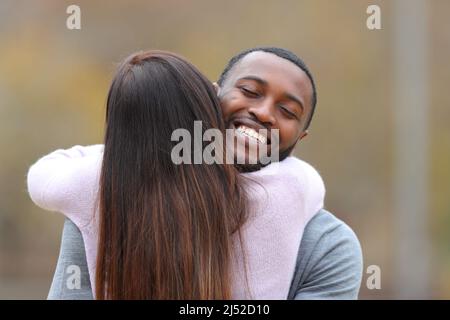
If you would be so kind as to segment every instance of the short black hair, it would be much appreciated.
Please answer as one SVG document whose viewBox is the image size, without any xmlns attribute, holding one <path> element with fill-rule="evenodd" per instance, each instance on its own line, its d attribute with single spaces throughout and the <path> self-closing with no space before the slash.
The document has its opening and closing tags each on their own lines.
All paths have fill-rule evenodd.
<svg viewBox="0 0 450 320">
<path fill-rule="evenodd" d="M 312 95 L 312 107 L 310 116 L 305 125 L 305 130 L 309 127 L 314 113 L 317 100 L 317 93 L 315 83 L 312 75 L 310 71 L 302 59 L 292 52 L 286 49 L 277 47 L 256 47 L 242 51 L 231 58 L 219 77 L 218 84 L 220 87 L 224 83 L 230 71 L 236 63 L 237 63 L 248 54 L 254 52 L 260 51 L 270 53 L 287 60 L 293 63 L 303 70 L 308 77 L 311 83 L 313 92 Z"/>
</svg>

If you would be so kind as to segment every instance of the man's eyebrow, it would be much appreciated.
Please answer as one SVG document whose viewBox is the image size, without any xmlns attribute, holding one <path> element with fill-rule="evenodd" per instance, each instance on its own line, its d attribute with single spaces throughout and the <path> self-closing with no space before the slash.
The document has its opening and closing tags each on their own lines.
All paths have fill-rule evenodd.
<svg viewBox="0 0 450 320">
<path fill-rule="evenodd" d="M 245 76 L 238 79 L 237 81 L 242 80 L 250 80 L 255 81 L 262 85 L 267 86 L 268 84 L 269 83 L 265 80 L 261 78 L 256 76 L 248 75 L 249 76 Z"/>
</svg>

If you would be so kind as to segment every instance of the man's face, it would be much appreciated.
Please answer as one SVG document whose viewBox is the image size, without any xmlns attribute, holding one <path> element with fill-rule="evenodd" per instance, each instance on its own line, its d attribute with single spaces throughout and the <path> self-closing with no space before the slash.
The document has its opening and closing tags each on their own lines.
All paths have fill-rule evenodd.
<svg viewBox="0 0 450 320">
<path fill-rule="evenodd" d="M 219 90 L 219 98 L 221 102 L 222 109 L 227 128 L 237 129 L 237 136 L 243 132 L 251 136 L 260 129 L 279 129 L 279 149 L 281 154 L 292 149 L 296 142 L 307 134 L 304 128 L 312 109 L 312 85 L 304 71 L 290 61 L 267 52 L 257 51 L 248 54 L 233 67 Z M 248 139 L 238 139 L 236 144 L 244 144 L 246 156 L 248 162 Z M 270 149 L 270 141 L 263 143 L 264 139 L 257 140 L 258 148 L 264 147 Z"/>
</svg>

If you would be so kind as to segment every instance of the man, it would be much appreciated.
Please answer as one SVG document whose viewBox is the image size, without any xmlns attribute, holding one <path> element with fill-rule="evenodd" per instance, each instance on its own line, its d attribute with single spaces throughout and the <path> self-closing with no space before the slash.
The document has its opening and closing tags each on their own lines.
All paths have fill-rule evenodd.
<svg viewBox="0 0 450 320">
<path fill-rule="evenodd" d="M 237 136 L 242 132 L 248 132 L 248 135 L 258 137 L 258 131 L 265 129 L 269 132 L 274 129 L 278 130 L 279 140 L 280 160 L 284 160 L 292 151 L 298 141 L 305 137 L 315 109 L 316 101 L 316 90 L 313 78 L 305 64 L 291 52 L 278 48 L 255 48 L 244 51 L 231 59 L 221 75 L 216 86 L 227 128 L 237 130 Z M 256 170 L 262 165 L 256 166 L 246 165 L 245 170 Z M 262 141 L 270 142 L 264 136 Z M 248 154 L 249 149 L 247 145 L 245 148 Z M 242 139 L 238 139 L 238 143 L 242 143 Z"/>
<path fill-rule="evenodd" d="M 231 59 L 218 80 L 216 86 L 227 128 L 235 130 L 238 137 L 237 142 L 244 148 L 246 159 L 250 158 L 248 140 L 253 139 L 259 143 L 260 147 L 268 147 L 271 142 L 267 136 L 260 137 L 260 129 L 272 130 L 277 128 L 279 136 L 279 148 L 281 161 L 291 154 L 297 142 L 306 136 L 315 108 L 317 96 L 313 77 L 303 61 L 290 51 L 279 48 L 254 48 L 242 52 Z M 294 273 L 288 299 L 357 299 L 362 275 L 362 255 L 358 240 L 352 230 L 344 223 L 325 210 L 320 210 L 309 222 L 305 229 L 298 252 L 296 269 Z M 67 219 L 64 227 L 60 257 L 48 299 L 88 299 L 92 298 L 82 238 L 76 227 Z M 80 267 L 81 287 L 71 284 L 73 265 Z M 243 172 L 259 170 L 265 164 L 257 163 L 256 165 L 244 164 L 239 167 Z"/>
</svg>

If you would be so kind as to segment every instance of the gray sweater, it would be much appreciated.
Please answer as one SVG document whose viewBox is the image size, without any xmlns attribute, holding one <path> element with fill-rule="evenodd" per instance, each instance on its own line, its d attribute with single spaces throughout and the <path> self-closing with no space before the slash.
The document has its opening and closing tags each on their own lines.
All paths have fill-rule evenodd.
<svg viewBox="0 0 450 320">
<path fill-rule="evenodd" d="M 362 277 L 363 265 L 362 253 L 359 241 L 350 227 L 326 210 L 320 210 L 309 222 L 305 228 L 299 249 L 296 267 L 289 292 L 288 299 L 357 299 Z M 64 226 L 59 257 L 49 294 L 47 299 L 93 299 L 82 236 L 78 228 L 67 218 Z M 81 280 L 79 289 L 72 284 L 74 269 L 69 266 L 79 266 Z"/>
</svg>

